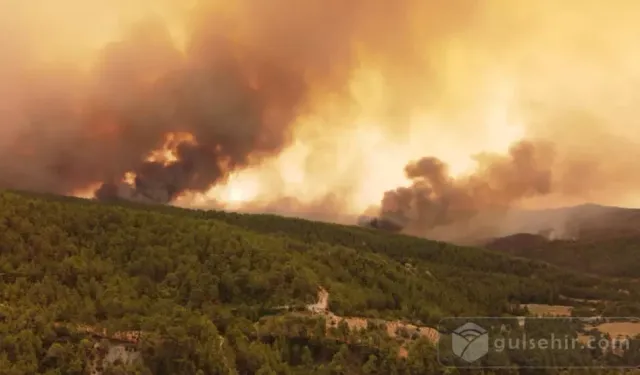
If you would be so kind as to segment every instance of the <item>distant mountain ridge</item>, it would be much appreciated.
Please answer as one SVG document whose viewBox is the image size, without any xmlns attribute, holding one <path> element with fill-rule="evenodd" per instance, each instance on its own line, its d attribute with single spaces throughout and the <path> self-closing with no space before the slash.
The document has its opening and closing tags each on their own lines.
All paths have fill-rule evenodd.
<svg viewBox="0 0 640 375">
<path fill-rule="evenodd" d="M 581 205 L 553 209 L 512 212 L 505 221 L 513 220 L 522 224 L 512 226 L 508 232 L 502 237 L 506 237 L 520 233 L 538 234 L 550 240 L 558 239 L 593 240 L 611 238 L 640 236 L 640 209 L 598 205 L 594 204 L 585 204 Z"/>
<path fill-rule="evenodd" d="M 486 211 L 471 216 L 470 220 L 455 222 L 449 225 L 437 226 L 424 233 L 420 230 L 409 230 L 406 222 L 388 215 L 381 217 L 361 216 L 357 221 L 357 225 L 392 232 L 401 232 L 442 241 L 455 243 L 461 245 L 483 245 L 496 239 L 522 233 L 538 235 L 550 240 L 559 239 L 571 240 L 576 239 L 599 239 L 636 236 L 640 236 L 640 209 L 606 206 L 595 204 L 583 204 L 581 205 L 539 210 L 511 209 L 497 209 L 493 211 Z"/>
<path fill-rule="evenodd" d="M 624 208 L 590 204 L 557 209 L 552 212 L 546 211 L 530 212 L 540 220 L 548 219 L 550 229 L 531 233 L 521 232 L 486 240 L 479 244 L 483 247 L 515 256 L 544 261 L 565 268 L 598 275 L 636 279 L 640 278 L 640 209 Z M 562 217 L 562 226 L 550 219 Z M 553 232 L 554 228 L 561 228 L 561 232 Z"/>
</svg>

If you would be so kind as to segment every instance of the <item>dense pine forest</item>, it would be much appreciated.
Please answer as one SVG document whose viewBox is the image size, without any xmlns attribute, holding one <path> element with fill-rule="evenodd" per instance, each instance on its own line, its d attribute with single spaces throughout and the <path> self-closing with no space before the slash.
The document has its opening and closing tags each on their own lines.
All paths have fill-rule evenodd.
<svg viewBox="0 0 640 375">
<path fill-rule="evenodd" d="M 0 374 L 260 374 L 450 374 L 483 373 L 440 367 L 434 342 L 422 336 L 391 335 L 377 322 L 357 330 L 341 324 L 326 330 L 326 317 L 306 313 L 305 306 L 316 301 L 320 287 L 330 293 L 328 309 L 335 315 L 359 317 L 370 322 L 399 321 L 421 327 L 436 327 L 442 318 L 460 316 L 505 316 L 526 314 L 525 304 L 556 304 L 562 301 L 607 300 L 592 313 L 613 316 L 640 315 L 640 290 L 633 279 L 600 276 L 489 250 L 463 247 L 368 229 L 273 216 L 189 210 L 166 206 L 150 206 L 127 203 L 104 204 L 93 201 L 4 191 L 0 198 Z M 120 340 L 133 361 L 108 360 L 118 332 L 132 332 L 133 337 Z M 585 353 L 579 363 L 596 366 L 606 363 L 602 356 Z M 488 370 L 484 373 L 534 373 L 512 370 Z M 532 359 L 510 358 L 504 363 L 512 365 Z"/>
<path fill-rule="evenodd" d="M 530 234 L 518 234 L 493 240 L 485 245 L 488 248 L 505 252 L 511 255 L 527 258 L 542 260 L 568 269 L 572 269 L 581 272 L 611 277 L 640 278 L 640 235 L 635 233 L 628 235 L 623 235 L 616 237 L 579 239 L 573 240 L 549 240 L 541 236 Z"/>
</svg>

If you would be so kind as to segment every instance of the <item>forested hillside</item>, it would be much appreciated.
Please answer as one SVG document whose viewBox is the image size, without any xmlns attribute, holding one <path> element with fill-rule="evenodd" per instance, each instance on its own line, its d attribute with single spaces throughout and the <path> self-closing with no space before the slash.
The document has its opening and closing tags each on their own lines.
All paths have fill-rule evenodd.
<svg viewBox="0 0 640 375">
<path fill-rule="evenodd" d="M 594 239 L 590 238 L 571 240 L 556 240 L 550 241 L 541 236 L 529 234 L 517 234 L 490 241 L 485 247 L 519 257 L 542 260 L 561 267 L 585 273 L 620 278 L 640 278 L 640 235 L 634 235 Z"/>
<path fill-rule="evenodd" d="M 453 373 L 437 365 L 434 344 L 419 337 L 406 346 L 406 355 L 399 356 L 399 342 L 372 329 L 362 332 L 326 333 L 316 317 L 280 315 L 278 329 L 265 329 L 260 324 L 283 305 L 294 311 L 315 300 L 319 286 L 330 292 L 329 309 L 337 315 L 405 321 L 434 327 L 443 316 L 499 316 L 520 313 L 518 303 L 553 304 L 562 298 L 610 300 L 609 313 L 628 316 L 638 312 L 639 292 L 623 280 L 603 279 L 563 270 L 551 265 L 481 249 L 466 248 L 362 228 L 311 222 L 268 215 L 247 215 L 128 204 L 102 204 L 87 200 L 42 196 L 6 191 L 0 193 L 0 337 L 0 374 L 83 374 L 108 343 L 99 346 L 83 326 L 115 331 L 141 331 L 145 334 L 134 345 L 142 359 L 128 366 L 116 363 L 102 372 L 106 374 L 411 374 Z"/>
</svg>

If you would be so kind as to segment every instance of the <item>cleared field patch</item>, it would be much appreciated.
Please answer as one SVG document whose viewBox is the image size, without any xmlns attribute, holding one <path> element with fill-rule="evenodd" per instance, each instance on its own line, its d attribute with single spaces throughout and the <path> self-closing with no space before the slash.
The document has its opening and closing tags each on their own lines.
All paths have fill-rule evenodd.
<svg viewBox="0 0 640 375">
<path fill-rule="evenodd" d="M 620 337 L 634 337 L 640 334 L 640 322 L 607 322 L 592 327 L 603 333 L 608 335 L 613 338 Z"/>
<path fill-rule="evenodd" d="M 570 306 L 556 305 L 534 304 L 528 304 L 524 306 L 526 306 L 530 313 L 536 316 L 571 316 L 571 312 L 573 308 Z"/>
</svg>

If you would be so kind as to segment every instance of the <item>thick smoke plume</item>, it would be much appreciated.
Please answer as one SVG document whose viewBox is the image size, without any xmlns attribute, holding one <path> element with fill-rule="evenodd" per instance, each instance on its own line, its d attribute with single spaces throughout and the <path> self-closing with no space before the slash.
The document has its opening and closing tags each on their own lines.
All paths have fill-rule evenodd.
<svg viewBox="0 0 640 375">
<path fill-rule="evenodd" d="M 381 206 L 381 218 L 400 223 L 408 232 L 425 234 L 437 227 L 444 227 L 472 220 L 480 213 L 505 214 L 517 202 L 529 197 L 545 195 L 552 191 L 552 177 L 551 170 L 553 159 L 552 147 L 548 144 L 523 141 L 512 146 L 507 156 L 485 154 L 476 156 L 478 167 L 471 175 L 452 179 L 446 164 L 434 157 L 426 157 L 406 165 L 405 171 L 407 178 L 412 181 L 412 185 L 385 192 Z"/>
<path fill-rule="evenodd" d="M 151 19 L 138 22 L 127 34 L 103 46 L 87 73 L 70 66 L 62 67 L 39 63 L 28 54 L 37 50 L 42 43 L 30 39 L 30 10 L 16 2 L 11 17 L 19 19 L 9 23 L 2 50 L 17 51 L 22 43 L 33 43 L 25 56 L 10 57 L 2 66 L 5 72 L 19 73 L 10 86 L 9 96 L 18 97 L 11 103 L 13 115 L 1 120 L 8 135 L 0 156 L 0 183 L 4 186 L 67 193 L 99 183 L 96 195 L 99 199 L 123 198 L 168 203 L 187 191 L 203 192 L 226 178 L 231 171 L 260 163 L 264 158 L 276 155 L 290 143 L 293 121 L 310 109 L 310 97 L 320 101 L 324 94 L 343 95 L 352 70 L 358 65 L 357 54 L 364 53 L 400 81 L 407 78 L 393 63 L 395 53 L 410 56 L 410 44 L 397 42 L 410 33 L 404 23 L 408 11 L 417 9 L 417 1 L 405 0 L 393 6 L 384 1 L 311 1 L 303 4 L 289 0 L 262 2 L 245 0 L 231 2 L 227 8 L 219 8 L 215 2 L 202 1 L 189 18 L 184 52 L 179 49 L 165 23 Z M 428 27 L 439 35 L 454 26 L 435 24 Z M 418 8 L 437 11 L 441 7 L 433 3 Z M 151 152 L 163 148 L 165 157 L 151 157 Z M 384 24 L 392 26 L 399 35 L 389 35 Z M 76 21 L 70 13 L 67 22 Z M 451 19 L 467 16 L 452 14 Z M 113 8 L 125 6 L 115 2 Z M 188 134 L 183 139 L 175 134 Z"/>
<path fill-rule="evenodd" d="M 434 157 L 426 157 L 409 164 L 405 169 L 406 175 L 414 183 L 409 187 L 396 189 L 385 194 L 382 204 L 383 214 L 397 215 L 426 229 L 448 224 L 461 218 L 474 214 L 483 209 L 502 209 L 510 207 L 512 202 L 526 197 L 549 193 L 551 189 L 551 177 L 549 165 L 542 165 L 534 144 L 522 142 L 512 147 L 507 157 L 491 156 L 481 158 L 479 168 L 470 176 L 458 179 L 450 178 L 446 164 Z"/>
<path fill-rule="evenodd" d="M 31 71 L 32 76 L 26 81 L 19 126 L 13 134 L 13 144 L 2 150 L 0 173 L 3 185 L 65 193 L 103 181 L 96 194 L 99 199 L 120 197 L 167 203 L 186 190 L 202 191 L 224 178 L 229 171 L 251 164 L 252 160 L 277 153 L 289 140 L 289 127 L 304 102 L 307 90 L 302 71 L 233 45 L 224 31 L 216 30 L 215 19 L 211 19 L 213 26 L 200 25 L 195 31 L 184 54 L 177 50 L 161 24 L 150 22 L 139 25 L 121 40 L 104 46 L 99 60 L 86 77 L 77 71 Z M 164 147 L 169 154 L 153 159 L 150 153 Z M 127 184 L 122 180 L 127 172 L 136 176 Z M 182 140 L 176 134 L 188 134 Z"/>
<path fill-rule="evenodd" d="M 489 232 L 505 225 L 505 215 L 515 208 L 556 206 L 590 201 L 604 204 L 639 205 L 640 177 L 636 172 L 640 155 L 637 108 L 640 99 L 640 56 L 637 52 L 639 3 L 635 1 L 543 0 L 527 2 L 452 0 L 270 0 L 195 1 L 155 0 L 96 2 L 69 0 L 31 2 L 7 0 L 0 15 L 0 186 L 67 194 L 90 191 L 99 199 L 121 198 L 191 206 L 226 207 L 229 200 L 238 209 L 291 213 L 344 222 L 345 215 L 376 214 L 409 232 L 448 239 L 462 233 Z"/>
</svg>

